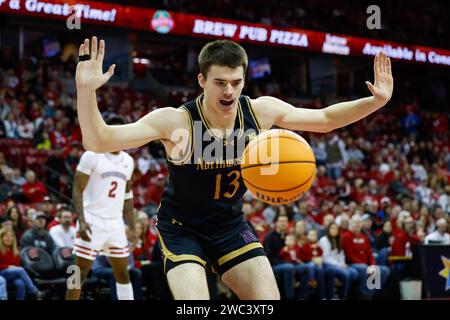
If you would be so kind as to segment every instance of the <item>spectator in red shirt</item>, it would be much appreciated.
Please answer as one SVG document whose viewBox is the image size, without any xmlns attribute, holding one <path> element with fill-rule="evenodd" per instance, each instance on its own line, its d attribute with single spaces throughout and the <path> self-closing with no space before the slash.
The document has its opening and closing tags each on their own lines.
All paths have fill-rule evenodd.
<svg viewBox="0 0 450 320">
<path fill-rule="evenodd" d="M 58 121 L 56 124 L 55 130 L 51 132 L 50 137 L 52 145 L 61 148 L 65 146 L 66 146 L 69 141 L 65 133 L 63 121 Z"/>
<path fill-rule="evenodd" d="M 422 242 L 417 235 L 414 234 L 415 228 L 415 223 L 414 219 L 408 215 L 402 223 L 401 228 L 396 231 L 394 235 L 394 239 L 390 255 L 391 258 L 395 258 L 412 257 L 412 253 L 411 246 L 420 244 Z M 403 261 L 393 261 L 392 269 L 402 275 L 406 267 L 406 263 Z"/>
<path fill-rule="evenodd" d="M 411 256 L 411 245 L 418 244 L 421 242 L 417 235 L 414 234 L 415 226 L 415 222 L 413 218 L 409 215 L 402 223 L 401 228 L 396 231 L 394 235 L 394 241 L 392 247 L 391 256 L 402 257 Z"/>
<path fill-rule="evenodd" d="M 333 180 L 327 175 L 327 171 L 325 166 L 319 166 L 317 173 L 316 186 L 314 190 L 317 194 L 326 199 L 330 198 L 332 193 L 334 193 L 335 189 Z"/>
<path fill-rule="evenodd" d="M 44 198 L 48 193 L 47 189 L 43 183 L 39 181 L 36 181 L 36 177 L 35 173 L 31 170 L 28 170 L 25 175 L 27 182 L 22 187 L 23 192 L 28 202 L 33 204 L 34 203 L 42 203 L 44 200 Z"/>
<path fill-rule="evenodd" d="M 148 215 L 143 211 L 139 211 L 137 215 L 138 215 L 138 219 L 137 221 L 141 223 L 143 228 L 143 236 L 146 237 L 146 238 L 149 243 L 151 247 L 157 242 L 158 238 L 157 233 L 155 229 L 155 221 L 154 219 L 150 219 Z"/>
<path fill-rule="evenodd" d="M 135 226 L 138 239 L 133 251 L 133 253 L 135 268 L 140 269 L 142 273 L 142 282 L 147 288 L 146 294 L 148 298 L 159 298 L 166 286 L 164 273 L 162 263 L 153 257 L 152 254 L 155 248 L 154 247 L 159 245 L 155 243 L 145 235 L 143 223 L 139 221 L 135 221 Z"/>
<path fill-rule="evenodd" d="M 262 214 L 261 210 L 255 210 L 251 203 L 244 203 L 242 209 L 244 213 L 245 218 L 253 228 L 255 233 L 262 242 L 265 236 L 269 231 L 269 227 L 266 222 Z"/>
<path fill-rule="evenodd" d="M 280 254 L 281 257 L 284 261 L 296 264 L 302 262 L 300 259 L 300 247 L 296 244 L 296 240 L 294 235 L 292 234 L 287 234 L 285 238 L 285 244 L 283 248 L 281 249 Z"/>
<path fill-rule="evenodd" d="M 334 278 L 333 269 L 324 269 L 323 264 L 323 252 L 321 248 L 317 242 L 318 238 L 316 230 L 310 230 L 307 235 L 307 241 L 301 246 L 299 251 L 301 260 L 313 270 L 313 276 L 316 281 L 318 289 L 320 299 L 323 300 L 326 298 L 331 299 L 333 298 L 334 285 L 333 284 Z"/>
<path fill-rule="evenodd" d="M 138 239 L 133 251 L 134 260 L 136 268 L 142 269 L 142 267 L 150 263 L 152 259 L 151 254 L 151 248 L 152 246 L 149 240 L 144 233 L 144 229 L 143 225 L 140 221 L 136 221 L 135 223 Z"/>
<path fill-rule="evenodd" d="M 385 283 L 390 273 L 389 267 L 383 266 L 376 266 L 368 238 L 361 232 L 362 226 L 362 221 L 360 215 L 355 215 L 351 218 L 350 225 L 350 230 L 342 235 L 342 245 L 348 264 L 359 273 L 360 294 L 364 296 L 371 297 L 377 291 L 374 289 L 380 289 Z M 367 275 L 376 277 L 373 279 L 380 279 L 379 287 L 376 286 L 369 288 L 367 281 Z"/>
<path fill-rule="evenodd" d="M 13 284 L 16 288 L 16 300 L 24 300 L 28 292 L 38 298 L 42 298 L 42 294 L 34 284 L 25 270 L 25 269 L 20 266 L 20 260 L 16 237 L 11 230 L 1 229 L 0 232 L 0 276 L 4 277 L 8 284 Z"/>
<path fill-rule="evenodd" d="M 165 174 L 160 173 L 155 176 L 155 177 L 151 179 L 151 183 L 149 187 L 148 188 L 145 199 L 147 203 L 153 202 L 154 204 L 159 205 L 161 201 L 161 196 L 164 190 L 166 183 L 166 179 L 164 175 Z"/>
<path fill-rule="evenodd" d="M 294 228 L 294 237 L 295 235 L 296 244 L 300 247 L 305 243 L 307 239 L 306 236 L 306 225 L 304 221 L 302 220 L 300 220 L 296 222 Z"/>
</svg>

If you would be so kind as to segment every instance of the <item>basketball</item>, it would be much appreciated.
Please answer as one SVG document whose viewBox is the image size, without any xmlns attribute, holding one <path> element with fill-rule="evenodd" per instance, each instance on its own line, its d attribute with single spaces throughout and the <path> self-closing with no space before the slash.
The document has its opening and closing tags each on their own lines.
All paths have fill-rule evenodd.
<svg viewBox="0 0 450 320">
<path fill-rule="evenodd" d="M 303 194 L 309 190 L 314 180 L 316 172 L 316 166 L 315 157 L 312 149 L 306 140 L 296 133 L 287 130 L 273 129 L 262 133 L 248 143 L 243 154 L 243 160 L 241 164 L 242 177 L 246 186 L 251 193 L 260 200 L 270 204 L 286 204 L 297 200 L 301 198 Z"/>
</svg>

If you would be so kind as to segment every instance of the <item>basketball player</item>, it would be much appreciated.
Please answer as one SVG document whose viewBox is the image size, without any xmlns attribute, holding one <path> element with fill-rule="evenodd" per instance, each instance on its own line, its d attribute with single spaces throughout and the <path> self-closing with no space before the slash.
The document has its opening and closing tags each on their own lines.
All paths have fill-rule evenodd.
<svg viewBox="0 0 450 320">
<path fill-rule="evenodd" d="M 160 140 L 163 144 L 168 157 L 169 179 L 158 212 L 158 228 L 168 281 L 175 299 L 209 299 L 204 267 L 208 261 L 227 285 L 242 299 L 279 299 L 279 293 L 271 267 L 260 243 L 244 221 L 241 198 L 246 190 L 240 174 L 239 155 L 225 157 L 216 143 L 222 144 L 224 148 L 246 142 L 262 129 L 268 129 L 275 125 L 286 129 L 319 132 L 328 132 L 359 120 L 385 105 L 391 97 L 393 88 L 390 59 L 382 52 L 376 55 L 374 65 L 375 83 L 365 82 L 373 96 L 348 102 L 339 103 L 320 110 L 314 110 L 298 108 L 273 97 L 261 97 L 253 100 L 241 95 L 244 84 L 248 58 L 243 48 L 235 42 L 223 40 L 208 43 L 201 51 L 198 58 L 199 66 L 198 82 L 203 91 L 202 95 L 178 108 L 167 107 L 153 111 L 134 123 L 118 126 L 108 126 L 103 120 L 97 106 L 95 91 L 113 75 L 115 64 L 105 73 L 101 70 L 105 51 L 105 43 L 93 37 L 91 43 L 87 38 L 79 49 L 80 60 L 76 73 L 77 95 L 77 109 L 85 148 L 97 152 L 110 152 L 142 146 L 150 141 Z M 209 154 L 212 148 L 219 156 L 213 153 L 205 160 L 205 154 Z M 190 134 L 179 134 L 180 130 Z"/>
<path fill-rule="evenodd" d="M 134 167 L 134 159 L 129 155 L 122 151 L 107 153 L 95 153 L 87 150 L 82 156 L 76 170 L 73 188 L 73 204 L 78 215 L 77 232 L 73 251 L 76 257 L 76 264 L 81 270 L 81 287 L 85 280 L 97 255 L 102 254 L 108 256 L 116 280 L 117 296 L 119 300 L 133 300 L 133 290 L 129 279 L 128 266 L 128 244 L 123 216 L 126 218 L 132 240 L 136 241 L 133 211 L 133 195 L 131 189 L 131 180 Z M 66 300 L 78 300 L 81 292 L 80 288 L 69 289 L 66 293 Z M 117 116 L 108 120 L 109 125 L 124 124 L 123 120 Z"/>
</svg>

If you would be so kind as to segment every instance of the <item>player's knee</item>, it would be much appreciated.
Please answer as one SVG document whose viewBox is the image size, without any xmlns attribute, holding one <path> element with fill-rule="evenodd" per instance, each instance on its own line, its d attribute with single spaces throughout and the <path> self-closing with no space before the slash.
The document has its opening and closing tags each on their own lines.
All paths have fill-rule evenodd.
<svg viewBox="0 0 450 320">
<path fill-rule="evenodd" d="M 126 270 L 121 270 L 121 271 L 116 273 L 115 278 L 116 276 L 116 282 L 117 282 L 121 284 L 126 284 L 130 282 L 130 278 L 129 275 L 128 270 L 124 269 Z"/>
</svg>

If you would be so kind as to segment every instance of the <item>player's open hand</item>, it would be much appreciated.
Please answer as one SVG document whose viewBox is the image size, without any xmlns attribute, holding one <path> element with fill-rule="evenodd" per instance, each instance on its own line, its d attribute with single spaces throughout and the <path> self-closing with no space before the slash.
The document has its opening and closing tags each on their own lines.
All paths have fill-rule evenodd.
<svg viewBox="0 0 450 320">
<path fill-rule="evenodd" d="M 392 95 L 393 89 L 393 81 L 390 58 L 387 57 L 385 53 L 382 51 L 376 55 L 374 61 L 374 85 L 368 81 L 365 82 L 373 96 L 380 104 L 385 105 L 390 99 Z"/>
<path fill-rule="evenodd" d="M 87 88 L 85 89 L 95 90 L 97 89 L 107 82 L 114 73 L 115 64 L 111 65 L 106 73 L 103 73 L 102 67 L 105 50 L 105 41 L 101 39 L 99 44 L 97 43 L 97 39 L 94 35 L 91 42 L 87 39 L 85 39 L 83 44 L 80 45 L 79 50 L 79 57 L 82 57 L 78 63 L 76 71 L 76 81 L 77 89 Z"/>
</svg>

